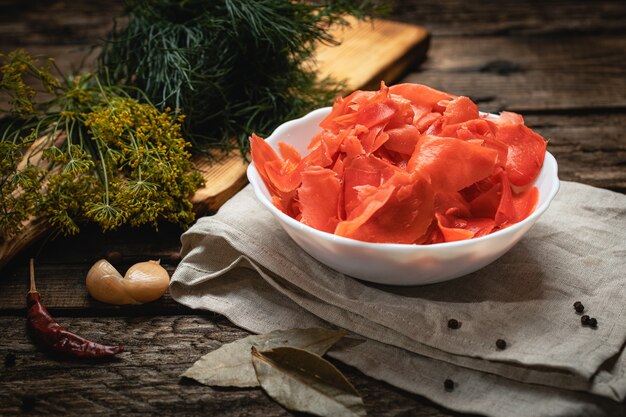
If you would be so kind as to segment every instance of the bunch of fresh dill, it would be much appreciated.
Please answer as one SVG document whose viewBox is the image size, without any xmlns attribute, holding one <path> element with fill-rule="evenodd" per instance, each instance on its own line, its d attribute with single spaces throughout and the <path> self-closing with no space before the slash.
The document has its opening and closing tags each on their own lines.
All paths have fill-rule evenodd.
<svg viewBox="0 0 626 417">
<path fill-rule="evenodd" d="M 331 25 L 346 24 L 346 14 L 363 17 L 383 11 L 385 6 L 373 0 L 350 1 L 343 0 L 310 2 L 294 0 L 128 0 L 126 10 L 127 24 L 113 29 L 104 45 L 99 61 L 101 70 L 111 83 L 139 87 L 161 109 L 168 107 L 187 115 L 183 132 L 198 148 L 230 146 L 232 137 L 238 138 L 240 148 L 245 152 L 250 131 L 266 135 L 286 119 L 294 118 L 320 105 L 328 105 L 338 93 L 341 84 L 331 80 L 318 80 L 310 61 L 316 42 L 335 43 L 327 31 Z"/>
<path fill-rule="evenodd" d="M 50 65 L 42 65 L 27 53 L 19 50 L 0 58 L 0 95 L 7 95 L 12 108 L 0 110 L 4 117 L 0 122 L 0 240 L 17 235 L 27 220 L 40 217 L 67 235 L 79 232 L 78 222 L 95 221 L 105 230 L 113 229 L 125 224 L 138 225 L 146 223 L 155 225 L 160 219 L 187 225 L 195 219 L 189 198 L 203 181 L 190 162 L 189 145 L 181 136 L 182 115 L 176 117 L 169 111 L 160 111 L 146 101 L 142 103 L 128 95 L 120 87 L 103 86 L 93 74 L 58 78 L 52 75 Z M 37 100 L 37 89 L 25 81 L 26 77 L 40 82 L 36 87 L 48 94 L 48 99 Z"/>
</svg>

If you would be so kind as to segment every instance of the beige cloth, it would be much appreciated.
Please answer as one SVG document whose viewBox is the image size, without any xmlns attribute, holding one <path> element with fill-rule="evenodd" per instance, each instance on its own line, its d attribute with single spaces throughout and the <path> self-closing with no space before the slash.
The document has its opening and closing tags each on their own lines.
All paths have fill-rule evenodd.
<svg viewBox="0 0 626 417">
<path fill-rule="evenodd" d="M 182 236 L 182 261 L 172 278 L 171 293 L 175 300 L 187 306 L 219 312 L 241 327 L 260 333 L 280 328 L 334 325 L 349 330 L 363 341 L 347 340 L 329 354 L 373 377 L 428 398 L 453 410 L 483 414 L 517 416 L 626 415 L 626 352 L 626 196 L 580 184 L 564 182 L 556 200 L 525 238 L 499 260 L 475 273 L 449 282 L 419 287 L 379 287 L 347 277 L 323 265 L 300 249 L 256 200 L 249 186 L 229 201 L 215 216 L 202 218 Z M 582 326 L 572 303 L 582 301 L 589 315 L 598 319 L 598 329 Z M 447 377 L 457 382 L 453 392 L 444 391 L 443 382 Z M 462 323 L 455 331 L 446 326 L 451 317 Z M 497 338 L 508 342 L 505 350 L 495 349 Z"/>
</svg>

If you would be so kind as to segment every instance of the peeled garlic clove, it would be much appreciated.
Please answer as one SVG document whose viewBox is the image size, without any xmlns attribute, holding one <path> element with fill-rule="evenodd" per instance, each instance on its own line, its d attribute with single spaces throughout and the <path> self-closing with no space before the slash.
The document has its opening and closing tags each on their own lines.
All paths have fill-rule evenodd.
<svg viewBox="0 0 626 417">
<path fill-rule="evenodd" d="M 128 270 L 124 277 L 107 261 L 103 259 L 95 263 L 87 274 L 86 283 L 87 289 L 91 296 L 100 301 L 118 305 L 143 303 L 156 300 L 164 294 L 169 285 L 169 276 L 166 270 L 160 266 L 160 261 L 148 261 L 135 264 Z"/>
<path fill-rule="evenodd" d="M 159 261 L 148 261 L 135 264 L 127 271 L 121 283 L 131 297 L 138 302 L 143 303 L 156 300 L 162 296 L 168 288 L 170 279 L 167 271 L 161 266 Z"/>
<path fill-rule="evenodd" d="M 90 295 L 97 300 L 102 302 L 119 305 L 124 304 L 136 304 L 137 302 L 130 296 L 125 288 L 121 285 L 122 277 L 120 273 L 105 259 L 101 259 L 92 266 L 87 275 L 86 282 L 87 289 Z"/>
</svg>

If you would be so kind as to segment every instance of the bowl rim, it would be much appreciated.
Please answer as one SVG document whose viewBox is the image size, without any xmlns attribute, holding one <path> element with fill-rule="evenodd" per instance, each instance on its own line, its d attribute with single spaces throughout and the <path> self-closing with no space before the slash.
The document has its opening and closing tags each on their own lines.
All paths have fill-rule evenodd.
<svg viewBox="0 0 626 417">
<path fill-rule="evenodd" d="M 348 245 L 366 249 L 380 249 L 398 251 L 427 251 L 441 249 L 457 249 L 487 241 L 509 234 L 513 234 L 528 225 L 532 225 L 549 207 L 560 187 L 560 181 L 558 177 L 558 165 L 553 155 L 547 149 L 542 170 L 547 169 L 548 178 L 554 178 L 546 199 L 542 204 L 538 205 L 530 215 L 521 221 L 503 229 L 483 236 L 459 241 L 430 244 L 412 244 L 367 242 L 336 235 L 332 233 L 321 231 L 296 220 L 279 210 L 264 194 L 261 187 L 268 192 L 267 188 L 253 162 L 251 161 L 246 171 L 248 179 L 254 191 L 256 198 L 280 220 L 295 228 L 311 233 L 316 237 L 327 240 L 331 240 L 335 243 Z M 329 114 L 332 107 L 323 107 L 312 111 L 299 118 L 290 120 L 280 125 L 265 140 L 272 146 L 278 141 L 281 134 L 294 125 L 302 123 L 323 113 Z M 491 118 L 500 116 L 494 114 L 481 112 L 481 115 L 486 115 Z"/>
</svg>

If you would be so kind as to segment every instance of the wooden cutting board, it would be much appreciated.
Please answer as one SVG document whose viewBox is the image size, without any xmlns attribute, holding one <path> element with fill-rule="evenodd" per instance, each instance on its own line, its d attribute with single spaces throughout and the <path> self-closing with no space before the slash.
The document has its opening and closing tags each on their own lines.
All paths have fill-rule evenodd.
<svg viewBox="0 0 626 417">
<path fill-rule="evenodd" d="M 358 89 L 378 89 L 381 79 L 389 84 L 399 78 L 411 64 L 418 62 L 425 57 L 429 42 L 429 34 L 424 28 L 412 25 L 378 19 L 361 23 L 351 18 L 350 26 L 337 29 L 331 32 L 341 44 L 337 46 L 319 45 L 315 57 L 317 63 L 319 76 L 323 78 L 329 76 L 346 82 L 348 92 Z M 238 151 L 233 151 L 215 161 L 209 161 L 207 157 L 199 156 L 194 161 L 206 181 L 206 185 L 197 191 L 191 200 L 199 213 L 214 211 L 247 184 L 246 173 L 247 164 Z"/>
<path fill-rule="evenodd" d="M 390 83 L 396 79 L 413 63 L 424 58 L 428 47 L 429 36 L 426 30 L 416 26 L 376 19 L 369 22 L 358 22 L 352 18 L 350 27 L 337 29 L 332 33 L 342 44 L 334 47 L 321 45 L 317 48 L 316 55 L 320 77 L 330 76 L 346 82 L 347 91 L 366 88 L 377 89 L 381 80 Z M 194 161 L 206 181 L 206 185 L 195 193 L 191 199 L 198 214 L 215 211 L 247 183 L 245 172 L 248 165 L 237 150 L 210 160 L 206 157 L 196 157 Z M 0 240 L 0 269 L 22 250 L 41 237 L 49 231 L 49 225 L 40 218 L 34 217 L 25 223 L 21 234 L 14 239 L 4 241 Z"/>
</svg>

